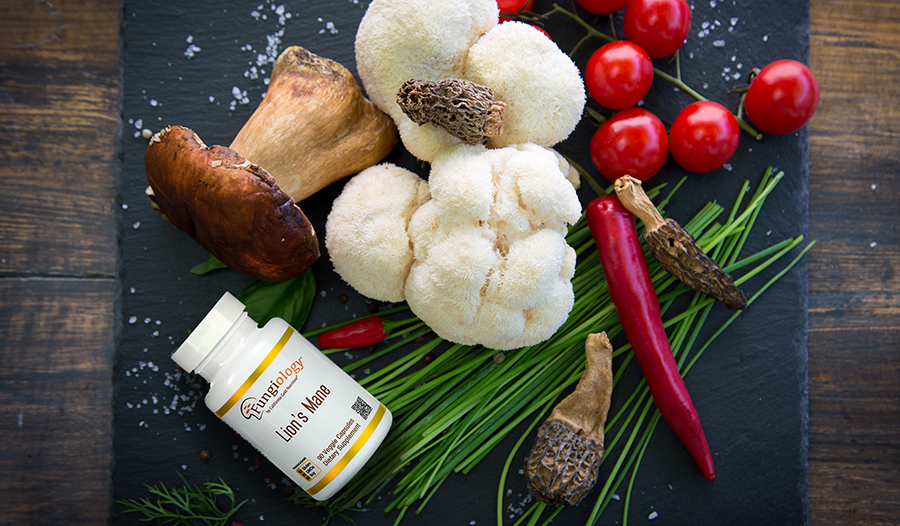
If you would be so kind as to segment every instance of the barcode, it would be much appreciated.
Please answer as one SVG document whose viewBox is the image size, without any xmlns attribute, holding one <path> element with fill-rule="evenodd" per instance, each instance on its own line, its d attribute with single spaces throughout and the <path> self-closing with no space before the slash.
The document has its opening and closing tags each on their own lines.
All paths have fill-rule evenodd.
<svg viewBox="0 0 900 526">
<path fill-rule="evenodd" d="M 367 420 L 372 411 L 372 407 L 361 398 L 357 397 L 356 402 L 352 405 L 351 409 L 355 411 L 365 420 Z"/>
</svg>

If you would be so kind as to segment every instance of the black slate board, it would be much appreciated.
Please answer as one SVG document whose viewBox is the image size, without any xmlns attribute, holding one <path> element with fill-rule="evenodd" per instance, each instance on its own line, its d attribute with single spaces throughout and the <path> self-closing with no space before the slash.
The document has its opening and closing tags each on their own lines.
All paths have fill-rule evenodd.
<svg viewBox="0 0 900 526">
<path fill-rule="evenodd" d="M 207 144 L 228 144 L 261 100 L 269 65 L 252 70 L 258 55 L 273 57 L 288 45 L 300 45 L 355 70 L 353 47 L 355 31 L 368 3 L 364 0 L 320 0 L 279 4 L 224 1 L 214 5 L 124 0 L 121 13 L 122 123 L 119 184 L 120 313 L 115 372 L 115 413 L 113 499 L 146 497 L 145 484 L 179 484 L 179 473 L 195 484 L 221 477 L 249 501 L 234 519 L 243 524 L 322 524 L 324 514 L 284 501 L 281 474 L 204 407 L 202 390 L 179 374 L 169 355 L 226 290 L 237 294 L 251 279 L 229 270 L 196 277 L 187 271 L 208 254 L 184 234 L 162 221 L 146 202 L 143 156 L 148 141 L 139 136 L 141 128 L 156 131 L 169 123 L 192 127 Z M 656 430 L 636 481 L 629 520 L 634 523 L 673 524 L 715 525 L 802 524 L 807 522 L 807 272 L 801 261 L 719 337 L 686 379 L 715 457 L 718 480 L 705 483 L 673 433 L 663 424 Z M 771 0 L 751 2 L 707 0 L 693 3 L 692 28 L 682 52 L 681 68 L 686 82 L 710 98 L 736 109 L 739 97 L 727 91 L 746 82 L 750 69 L 780 58 L 808 59 L 808 3 Z M 671 216 L 686 222 L 704 203 L 715 200 L 729 208 L 745 179 L 755 187 L 766 166 L 774 165 L 788 174 L 770 198 L 745 250 L 748 254 L 792 236 L 806 235 L 808 220 L 808 139 L 806 131 L 755 141 L 745 134 L 729 168 L 689 177 L 670 207 Z M 514 432 L 469 476 L 452 476 L 419 516 L 408 514 L 405 524 L 496 524 L 496 493 L 501 466 L 519 432 Z M 320 291 L 305 330 L 365 313 L 366 301 L 339 280 L 324 256 L 313 269 Z M 646 99 L 646 106 L 668 123 L 692 99 L 658 80 Z M 302 204 L 321 238 L 330 204 L 343 187 L 342 180 Z M 513 524 L 526 497 L 525 483 L 514 467 L 504 490 L 505 524 Z M 559 149 L 589 169 L 587 146 L 594 128 L 586 119 Z M 557 16 L 546 27 L 563 50 L 570 50 L 583 34 L 578 27 Z M 351 514 L 356 525 L 393 524 L 397 512 L 385 515 L 377 505 L 369 512 Z M 582 525 L 594 501 L 562 513 L 555 523 Z M 425 167 L 399 148 L 388 158 L 427 177 Z M 676 182 L 686 174 L 670 160 L 653 182 Z M 114 524 L 142 524 L 137 514 L 123 514 L 121 505 L 114 504 Z M 620 523 L 623 502 L 612 501 L 601 522 Z M 710 332 L 730 314 L 718 307 L 707 324 Z M 775 271 L 753 279 L 743 288 L 754 293 Z M 574 58 L 582 68 L 598 41 L 582 49 Z M 578 193 L 585 204 L 595 196 L 586 184 Z M 544 12 L 551 3 L 537 0 L 535 11 Z M 658 67 L 672 71 L 673 63 L 657 60 Z M 350 297 L 345 305 L 336 300 L 341 293 Z M 209 450 L 211 458 L 201 460 L 200 451 Z"/>
</svg>

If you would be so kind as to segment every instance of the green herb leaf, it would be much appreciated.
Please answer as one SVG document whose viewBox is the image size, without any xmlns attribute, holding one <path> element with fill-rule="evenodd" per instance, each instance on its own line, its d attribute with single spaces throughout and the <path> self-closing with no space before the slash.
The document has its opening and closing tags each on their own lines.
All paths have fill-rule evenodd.
<svg viewBox="0 0 900 526">
<path fill-rule="evenodd" d="M 218 482 L 206 482 L 203 487 L 189 484 L 183 476 L 179 473 L 184 486 L 169 488 L 161 482 L 156 486 L 145 485 L 150 494 L 156 497 L 155 502 L 147 497 L 117 501 L 125 507 L 125 513 L 139 513 L 145 516 L 142 521 L 158 520 L 164 523 L 185 526 L 225 526 L 230 517 L 242 507 L 246 500 L 237 503 L 233 490 L 220 478 Z M 220 501 L 224 503 L 220 507 Z"/>
<path fill-rule="evenodd" d="M 243 302 L 250 317 L 262 326 L 274 317 L 280 317 L 296 328 L 302 327 L 305 322 L 314 299 L 316 286 L 312 271 L 308 270 L 304 274 L 293 279 L 278 283 L 273 283 L 260 280 L 254 280 L 237 295 L 237 299 Z"/>
<path fill-rule="evenodd" d="M 229 268 L 210 253 L 206 262 L 199 264 L 190 269 L 191 274 L 202 275 L 218 269 Z"/>
</svg>

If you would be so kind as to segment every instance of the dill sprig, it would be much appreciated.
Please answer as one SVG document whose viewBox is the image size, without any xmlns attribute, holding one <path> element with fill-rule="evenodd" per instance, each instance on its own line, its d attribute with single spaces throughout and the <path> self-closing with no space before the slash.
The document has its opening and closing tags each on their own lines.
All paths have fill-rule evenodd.
<svg viewBox="0 0 900 526">
<path fill-rule="evenodd" d="M 179 473 L 183 485 L 179 488 L 175 487 L 170 488 L 161 482 L 154 486 L 145 485 L 149 493 L 156 498 L 146 497 L 116 501 L 125 507 L 124 513 L 139 513 L 143 515 L 142 521 L 158 520 L 162 523 L 183 526 L 225 526 L 227 522 L 247 501 L 236 502 L 234 491 L 220 478 L 218 482 L 206 481 L 203 486 L 192 485 Z"/>
</svg>

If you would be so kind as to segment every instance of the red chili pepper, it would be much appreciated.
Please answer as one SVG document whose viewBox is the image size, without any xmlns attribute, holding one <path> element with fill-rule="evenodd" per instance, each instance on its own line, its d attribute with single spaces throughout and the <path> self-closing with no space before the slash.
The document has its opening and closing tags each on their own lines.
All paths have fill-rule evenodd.
<svg viewBox="0 0 900 526">
<path fill-rule="evenodd" d="M 356 320 L 342 326 L 318 335 L 318 343 L 321 348 L 337 349 L 366 347 L 383 341 L 387 336 L 384 320 L 380 315 Z"/>
<path fill-rule="evenodd" d="M 626 337 L 631 344 L 660 413 L 682 442 L 694 459 L 704 477 L 711 482 L 715 477 L 713 459 L 697 413 L 679 371 L 663 326 L 659 303 L 637 235 L 634 217 L 621 203 L 615 195 L 596 199 L 588 205 L 586 212 L 587 221 L 598 248 L 600 259 L 608 284 L 611 298 L 615 306 Z"/>
</svg>

